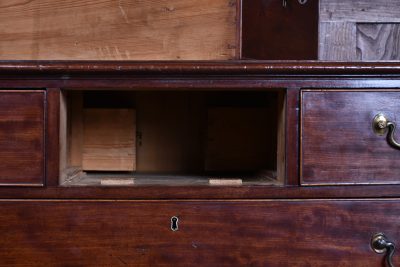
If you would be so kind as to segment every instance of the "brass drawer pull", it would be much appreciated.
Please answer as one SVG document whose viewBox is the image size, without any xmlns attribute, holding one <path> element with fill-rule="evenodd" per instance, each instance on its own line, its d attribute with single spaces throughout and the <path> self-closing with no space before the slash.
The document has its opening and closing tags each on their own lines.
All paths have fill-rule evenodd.
<svg viewBox="0 0 400 267">
<path fill-rule="evenodd" d="M 373 129 L 376 134 L 380 135 L 384 135 L 388 129 L 387 139 L 388 143 L 393 147 L 397 149 L 400 149 L 400 143 L 397 142 L 394 137 L 396 126 L 393 122 L 389 121 L 385 115 L 383 114 L 378 114 L 374 117 L 373 122 Z"/>
<path fill-rule="evenodd" d="M 395 244 L 389 241 L 388 240 L 386 236 L 382 233 L 376 233 L 372 238 L 371 242 L 371 246 L 374 251 L 379 254 L 386 253 L 386 257 L 385 258 L 387 266 L 388 267 L 394 267 L 392 260 L 394 252 L 395 252 Z"/>
</svg>

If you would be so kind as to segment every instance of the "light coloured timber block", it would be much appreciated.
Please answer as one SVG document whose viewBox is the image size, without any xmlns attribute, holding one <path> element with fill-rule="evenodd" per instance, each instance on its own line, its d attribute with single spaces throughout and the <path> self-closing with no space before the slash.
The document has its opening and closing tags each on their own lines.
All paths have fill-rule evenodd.
<svg viewBox="0 0 400 267">
<path fill-rule="evenodd" d="M 319 30 L 319 60 L 327 60 L 348 61 L 352 61 L 356 60 L 356 24 L 351 22 L 321 22 Z"/>
<path fill-rule="evenodd" d="M 357 26 L 357 54 L 358 60 L 366 61 L 371 60 L 400 60 L 400 23 L 358 23 Z"/>
<path fill-rule="evenodd" d="M 229 186 L 242 185 L 242 179 L 224 179 L 210 178 L 209 181 L 209 185 L 220 186 Z"/>
<path fill-rule="evenodd" d="M 112 178 L 108 179 L 101 179 L 100 183 L 102 184 L 100 185 L 111 186 L 121 186 L 134 185 L 134 179 L 115 179 Z"/>
<path fill-rule="evenodd" d="M 84 171 L 136 171 L 136 118 L 134 109 L 84 109 L 84 138 L 82 167 Z"/>
<path fill-rule="evenodd" d="M 399 0 L 324 0 L 320 0 L 320 16 L 319 18 L 320 22 L 348 22 L 361 23 L 359 22 L 374 23 L 378 22 L 385 23 L 389 23 L 400 22 L 400 7 Z"/>
<path fill-rule="evenodd" d="M 177 60 L 181 59 L 216 60 L 233 59 L 237 51 L 236 43 L 237 37 L 236 1 L 228 0 L 106 0 L 99 1 L 87 0 L 38 0 L 32 1 L 10 0 L 1 0 L 0 5 L 0 59 L 17 60 Z"/>
</svg>

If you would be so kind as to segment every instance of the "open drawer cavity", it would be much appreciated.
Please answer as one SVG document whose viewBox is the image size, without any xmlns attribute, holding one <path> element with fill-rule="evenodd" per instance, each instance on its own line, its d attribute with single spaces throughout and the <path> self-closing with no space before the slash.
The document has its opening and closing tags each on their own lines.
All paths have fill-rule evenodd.
<svg viewBox="0 0 400 267">
<path fill-rule="evenodd" d="M 63 90 L 61 95 L 60 168 L 60 184 L 66 186 L 85 186 L 184 185 L 215 185 L 282 184 L 284 180 L 284 93 L 276 91 L 272 92 L 250 91 L 243 92 L 235 91 L 208 92 L 204 91 L 191 92 L 129 91 Z"/>
</svg>

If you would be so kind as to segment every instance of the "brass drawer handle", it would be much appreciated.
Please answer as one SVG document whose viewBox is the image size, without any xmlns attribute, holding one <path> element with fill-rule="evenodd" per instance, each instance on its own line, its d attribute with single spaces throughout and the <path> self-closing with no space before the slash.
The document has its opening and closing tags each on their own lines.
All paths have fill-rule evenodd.
<svg viewBox="0 0 400 267">
<path fill-rule="evenodd" d="M 387 139 L 388 143 L 393 147 L 397 149 L 400 149 L 400 143 L 397 142 L 394 137 L 396 126 L 393 122 L 389 121 L 385 115 L 380 113 L 375 116 L 373 120 L 373 129 L 376 134 L 380 135 L 384 135 L 388 129 Z"/>
<path fill-rule="evenodd" d="M 382 233 L 376 233 L 372 238 L 371 242 L 371 246 L 374 251 L 375 252 L 379 254 L 385 253 L 386 252 L 385 260 L 386 260 L 387 267 L 394 267 L 392 259 L 395 251 L 395 244 L 389 241 L 388 240 L 386 236 Z"/>
</svg>

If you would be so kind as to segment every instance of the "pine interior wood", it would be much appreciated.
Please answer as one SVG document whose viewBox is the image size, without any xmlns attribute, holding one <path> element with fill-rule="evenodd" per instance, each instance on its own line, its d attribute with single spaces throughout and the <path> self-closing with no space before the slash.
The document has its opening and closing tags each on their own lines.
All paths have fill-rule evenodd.
<svg viewBox="0 0 400 267">
<path fill-rule="evenodd" d="M 283 93 L 271 92 L 171 92 L 117 91 L 62 91 L 60 143 L 60 157 L 61 185 L 101 185 L 101 179 L 135 179 L 134 185 L 155 184 L 180 185 L 191 184 L 207 185 L 210 178 L 218 178 L 229 179 L 236 178 L 245 179 L 244 184 L 259 183 L 269 184 L 282 183 L 285 179 L 284 141 L 283 122 L 284 115 Z M 135 110 L 136 122 L 131 124 L 116 113 L 130 113 Z M 114 168 L 108 164 L 110 146 L 114 151 L 111 158 Z M 95 151 L 88 151 L 88 141 L 95 145 Z M 217 112 L 217 122 L 212 114 L 214 110 L 223 112 Z M 95 120 L 88 111 L 98 113 Z M 128 139 L 133 133 L 137 134 L 135 140 Z M 129 152 L 133 152 L 133 156 L 125 156 Z M 99 125 L 99 118 L 104 125 Z"/>
<path fill-rule="evenodd" d="M 205 93 L 197 92 L 137 92 L 134 96 L 136 100 L 138 132 L 141 137 L 138 141 L 138 154 L 137 171 L 145 173 L 150 173 L 159 172 L 171 174 L 194 173 L 202 172 L 204 168 L 203 157 L 204 159 L 204 128 L 205 122 L 204 109 Z"/>
<path fill-rule="evenodd" d="M 274 162 L 275 152 L 276 147 L 268 147 L 277 143 L 268 141 L 268 138 L 276 138 L 276 125 L 274 125 L 275 120 L 271 123 L 268 119 L 270 113 L 266 107 L 252 108 L 246 107 L 242 108 L 228 107 L 214 107 L 207 110 L 207 133 L 206 156 L 205 167 L 206 171 L 244 171 L 259 170 L 267 167 L 269 162 Z"/>
<path fill-rule="evenodd" d="M 136 171 L 136 113 L 134 109 L 119 109 L 87 108 L 83 110 L 83 124 L 84 128 L 83 141 L 82 166 L 83 171 Z"/>
<path fill-rule="evenodd" d="M 286 119 L 288 111 L 286 113 L 287 107 L 287 92 L 278 94 L 277 105 L 276 110 L 277 108 L 277 134 L 276 138 L 277 142 L 276 153 L 276 164 L 277 168 L 276 172 L 277 178 L 282 183 L 288 183 L 287 177 L 286 166 L 287 166 L 286 151 L 287 144 L 286 143 L 287 131 L 286 133 L 287 125 Z M 293 127 L 292 125 L 288 127 Z"/>
<path fill-rule="evenodd" d="M 0 2 L 0 22 L 2 26 L 0 30 L 0 59 L 25 60 L 76 60 L 80 59 L 93 60 L 151 60 L 200 59 L 207 60 L 216 59 L 220 60 L 235 58 L 237 37 L 236 1 L 230 0 L 137 0 L 131 1 L 125 0 L 85 1 L 75 0 L 42 0 L 30 1 L 8 0 Z"/>
</svg>

